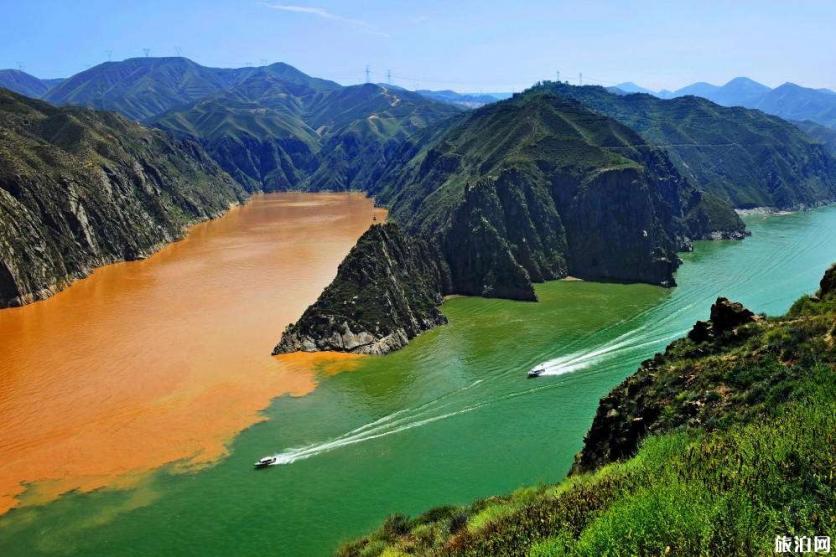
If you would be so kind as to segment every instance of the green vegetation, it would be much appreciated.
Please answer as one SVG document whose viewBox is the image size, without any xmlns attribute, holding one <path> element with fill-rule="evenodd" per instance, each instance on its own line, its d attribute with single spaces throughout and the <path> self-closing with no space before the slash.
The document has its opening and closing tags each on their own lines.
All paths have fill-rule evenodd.
<svg viewBox="0 0 836 557">
<path fill-rule="evenodd" d="M 666 100 L 649 95 L 617 95 L 597 86 L 576 87 L 561 83 L 544 83 L 525 94 L 536 94 L 546 91 L 578 100 L 591 109 L 611 117 L 635 130 L 648 142 L 665 150 L 681 174 L 692 181 L 697 187 L 730 202 L 737 208 L 769 206 L 787 209 L 802 206 L 813 206 L 836 199 L 836 162 L 826 148 L 812 140 L 790 123 L 758 111 L 736 107 L 725 108 L 702 98 L 689 96 Z"/>
<path fill-rule="evenodd" d="M 560 484 L 522 489 L 510 495 L 485 499 L 468 506 L 436 508 L 414 519 L 395 514 L 372 535 L 342 547 L 342 556 L 453 555 L 524 555 L 533 556 L 584 555 L 771 555 L 776 535 L 836 535 L 832 510 L 836 501 L 833 446 L 836 429 L 836 267 L 831 267 L 822 281 L 818 296 L 801 298 L 784 317 L 754 320 L 723 330 L 715 322 L 716 338 L 698 343 L 685 338 L 674 342 L 605 398 L 577 461 L 583 463 L 585 454 L 609 455 L 589 471 L 575 471 Z M 591 434 L 606 422 L 635 423 L 649 420 L 623 460 L 605 446 L 619 439 Z"/>
<path fill-rule="evenodd" d="M 117 260 L 142 258 L 161 244 L 178 238 L 187 224 L 218 215 L 247 197 L 245 191 L 220 169 L 199 145 L 189 140 L 175 140 L 161 131 L 148 129 L 117 115 L 78 108 L 59 108 L 0 89 L 0 213 L 0 307 L 15 305 L 46 297 L 75 278 L 85 276 L 92 267 Z"/>
</svg>

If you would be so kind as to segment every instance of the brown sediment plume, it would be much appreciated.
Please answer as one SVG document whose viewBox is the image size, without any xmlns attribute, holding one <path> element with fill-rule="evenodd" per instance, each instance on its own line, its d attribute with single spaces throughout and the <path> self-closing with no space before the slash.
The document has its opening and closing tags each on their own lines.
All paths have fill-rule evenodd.
<svg viewBox="0 0 836 557">
<path fill-rule="evenodd" d="M 278 395 L 302 396 L 315 389 L 317 369 L 329 373 L 350 368 L 344 361 L 357 355 L 309 354 L 270 357 L 275 332 L 298 317 L 335 275 L 338 264 L 376 215 L 379 222 L 386 215 L 361 194 L 290 194 L 261 195 L 220 219 L 195 226 L 184 240 L 170 245 L 147 260 L 107 266 L 50 299 L 20 308 L 0 310 L 0 499 L 0 515 L 18 505 L 43 503 L 71 490 L 83 491 L 132 485 L 154 469 L 172 462 L 186 468 L 206 465 L 225 455 L 227 444 L 238 432 L 261 419 L 260 412 Z"/>
</svg>

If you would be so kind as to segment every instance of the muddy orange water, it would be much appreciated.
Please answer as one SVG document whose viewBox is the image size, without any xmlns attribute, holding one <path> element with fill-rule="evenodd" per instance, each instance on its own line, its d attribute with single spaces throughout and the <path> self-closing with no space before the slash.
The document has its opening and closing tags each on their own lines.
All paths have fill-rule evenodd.
<svg viewBox="0 0 836 557">
<path fill-rule="evenodd" d="M 19 504 L 44 502 L 70 490 L 90 491 L 99 487 L 129 485 L 162 464 L 175 462 L 184 467 L 202 466 L 224 455 L 225 445 L 238 431 L 259 420 L 259 413 L 276 395 L 305 395 L 315 387 L 315 368 L 336 355 L 269 356 L 285 325 L 295 320 L 333 278 L 340 261 L 373 220 L 385 218 L 384 210 L 373 209 L 371 200 L 359 194 L 286 194 L 261 195 L 217 220 L 194 226 L 184 240 L 166 247 L 147 260 L 106 266 L 50 299 L 21 308 L 0 310 L 0 514 Z"/>
</svg>

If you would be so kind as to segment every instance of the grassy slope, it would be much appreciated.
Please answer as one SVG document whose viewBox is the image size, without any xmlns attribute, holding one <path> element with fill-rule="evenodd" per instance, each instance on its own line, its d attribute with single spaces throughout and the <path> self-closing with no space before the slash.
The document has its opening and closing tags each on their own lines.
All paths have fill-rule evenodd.
<svg viewBox="0 0 836 557">
<path fill-rule="evenodd" d="M 342 556 L 453 555 L 517 555 L 542 556 L 573 555 L 771 555 L 775 535 L 836 535 L 832 511 L 836 502 L 833 447 L 836 430 L 836 325 L 836 268 L 831 268 L 822 286 L 830 291 L 819 299 L 804 297 L 785 316 L 746 325 L 712 343 L 697 345 L 686 339 L 675 341 L 659 359 L 642 392 L 666 408 L 654 433 L 646 438 L 635 456 L 624 461 L 610 463 L 592 472 L 572 475 L 560 484 L 520 489 L 511 495 L 489 498 L 465 507 L 438 508 L 412 520 L 395 514 L 376 533 L 341 548 Z"/>
</svg>

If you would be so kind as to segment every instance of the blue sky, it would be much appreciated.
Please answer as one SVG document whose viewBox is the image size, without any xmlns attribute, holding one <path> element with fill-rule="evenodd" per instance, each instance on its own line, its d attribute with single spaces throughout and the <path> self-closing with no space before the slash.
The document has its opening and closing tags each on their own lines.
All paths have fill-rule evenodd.
<svg viewBox="0 0 836 557">
<path fill-rule="evenodd" d="M 720 83 L 742 74 L 772 86 L 791 80 L 810 87 L 836 87 L 836 1 L 553 1 L 501 2 L 460 0 L 448 2 L 289 0 L 178 0 L 0 0 L 0 67 L 18 67 L 40 77 L 64 77 L 111 58 L 116 60 L 143 55 L 144 47 L 154 56 L 181 54 L 208 66 L 231 67 L 285 61 L 312 75 L 329 78 L 345 84 L 363 81 L 366 63 L 371 67 L 373 81 L 386 81 L 386 71 L 391 69 L 393 82 L 411 88 L 450 88 L 466 91 L 517 91 L 540 79 L 553 79 L 559 69 L 562 78 L 576 82 L 581 71 L 586 83 L 612 84 L 628 80 L 654 88 L 675 88 L 698 80 Z"/>
</svg>

